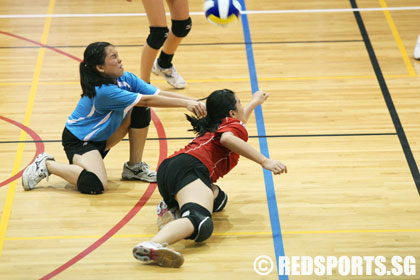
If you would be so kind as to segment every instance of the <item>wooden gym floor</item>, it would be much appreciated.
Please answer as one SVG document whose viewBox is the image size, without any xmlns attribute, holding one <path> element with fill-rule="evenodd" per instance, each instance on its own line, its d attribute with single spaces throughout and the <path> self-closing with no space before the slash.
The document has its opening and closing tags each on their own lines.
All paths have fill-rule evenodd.
<svg viewBox="0 0 420 280">
<path fill-rule="evenodd" d="M 244 103 L 250 101 L 252 89 L 260 88 L 270 93 L 270 98 L 248 123 L 250 145 L 288 165 L 289 174 L 274 177 L 249 160 L 242 158 L 237 168 L 218 182 L 230 197 L 225 211 L 214 215 L 215 231 L 211 239 L 199 246 L 185 240 L 172 246 L 184 254 L 185 264 L 179 269 L 166 269 L 137 262 L 131 255 L 132 247 L 156 234 L 155 207 L 161 199 L 154 184 L 120 181 L 122 167 L 128 156 L 128 141 L 123 141 L 110 152 L 105 161 L 110 181 L 108 192 L 99 196 L 80 195 L 73 187 L 54 175 L 31 192 L 23 192 L 20 181 L 21 170 L 42 150 L 52 153 L 59 162 L 67 162 L 60 141 L 63 125 L 79 99 L 78 63 L 86 46 L 93 41 L 109 41 L 117 46 L 126 70 L 139 74 L 141 48 L 148 34 L 148 25 L 140 0 L 88 0 L 84 1 L 54 0 L 14 1 L 2 0 L 0 9 L 0 279 L 288 279 L 277 275 L 276 269 L 263 277 L 254 271 L 254 261 L 263 254 L 274 260 L 279 256 L 385 256 L 389 262 L 392 256 L 413 256 L 420 262 L 420 178 L 417 164 L 420 160 L 420 62 L 413 59 L 413 49 L 419 33 L 420 4 L 419 0 L 299 1 L 250 0 L 246 2 L 247 14 L 238 22 L 227 28 L 214 27 L 204 19 L 201 1 L 189 1 L 194 28 L 175 54 L 174 63 L 189 85 L 179 93 L 199 98 L 216 89 L 229 88 L 235 91 Z M 187 143 L 192 136 L 182 109 L 155 109 L 144 158 L 152 166 Z M 385 279 L 379 276 L 341 276 L 336 272 L 331 276 L 290 276 L 289 279 Z M 420 279 L 420 268 L 414 276 L 386 276 L 386 279 Z M 162 79 L 154 77 L 152 82 L 164 90 L 172 90 Z"/>
</svg>

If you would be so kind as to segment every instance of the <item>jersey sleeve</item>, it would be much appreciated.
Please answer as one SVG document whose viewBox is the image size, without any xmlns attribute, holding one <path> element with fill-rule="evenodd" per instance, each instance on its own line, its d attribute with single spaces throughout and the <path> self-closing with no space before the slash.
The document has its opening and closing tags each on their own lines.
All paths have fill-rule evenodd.
<svg viewBox="0 0 420 280">
<path fill-rule="evenodd" d="M 127 73 L 126 78 L 128 82 L 131 86 L 132 87 L 132 91 L 146 95 L 152 95 L 157 94 L 161 91 L 160 90 L 154 86 L 144 81 L 137 76 L 129 72 L 125 72 Z"/>
<path fill-rule="evenodd" d="M 95 98 L 95 108 L 99 111 L 110 111 L 108 110 L 117 111 L 124 111 L 129 108 L 135 105 L 139 102 L 141 98 L 141 94 L 132 92 L 122 89 L 115 85 L 104 85 L 97 89 L 97 94 Z"/>
<path fill-rule="evenodd" d="M 222 123 L 222 124 L 216 132 L 221 134 L 225 132 L 230 132 L 234 134 L 237 137 L 245 141 L 245 143 L 248 139 L 248 133 L 244 125 L 239 121 L 232 121 L 234 122 Z"/>
</svg>

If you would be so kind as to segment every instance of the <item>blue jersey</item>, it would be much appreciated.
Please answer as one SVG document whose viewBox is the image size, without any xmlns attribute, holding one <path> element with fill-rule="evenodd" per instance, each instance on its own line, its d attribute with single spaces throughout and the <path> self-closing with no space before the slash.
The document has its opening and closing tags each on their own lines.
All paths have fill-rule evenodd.
<svg viewBox="0 0 420 280">
<path fill-rule="evenodd" d="M 117 79 L 117 85 L 111 84 L 94 87 L 96 91 L 96 96 L 92 98 L 84 96 L 80 99 L 75 109 L 66 122 L 66 126 L 69 131 L 79 139 L 83 141 L 105 141 L 119 128 L 127 112 L 140 101 L 142 95 L 151 95 L 159 93 L 159 89 L 145 82 L 130 72 L 124 72 L 123 76 Z"/>
</svg>

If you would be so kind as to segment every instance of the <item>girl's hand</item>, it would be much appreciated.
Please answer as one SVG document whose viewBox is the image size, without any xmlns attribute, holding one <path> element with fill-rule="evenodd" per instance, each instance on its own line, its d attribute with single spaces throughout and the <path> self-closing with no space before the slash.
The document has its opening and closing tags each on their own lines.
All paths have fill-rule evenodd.
<svg viewBox="0 0 420 280">
<path fill-rule="evenodd" d="M 259 105 L 264 103 L 265 101 L 269 96 L 269 94 L 263 91 L 258 91 L 253 94 L 253 101 L 255 101 L 258 105 L 259 103 Z"/>
<path fill-rule="evenodd" d="M 193 113 L 199 118 L 205 117 L 207 113 L 205 103 L 201 101 L 194 101 L 192 100 L 188 103 L 187 108 L 188 110 Z"/>
<path fill-rule="evenodd" d="M 266 158 L 261 162 L 262 167 L 273 172 L 276 175 L 283 173 L 287 173 L 287 167 L 283 164 L 280 162 L 276 160 Z"/>
</svg>

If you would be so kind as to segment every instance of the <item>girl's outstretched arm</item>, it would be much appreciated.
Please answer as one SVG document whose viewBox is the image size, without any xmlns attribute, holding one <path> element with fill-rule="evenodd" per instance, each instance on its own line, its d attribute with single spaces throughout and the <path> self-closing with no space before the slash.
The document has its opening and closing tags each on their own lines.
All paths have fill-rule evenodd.
<svg viewBox="0 0 420 280">
<path fill-rule="evenodd" d="M 204 117 L 206 114 L 206 107 L 204 103 L 200 101 L 198 101 L 191 99 L 178 98 L 174 97 L 169 97 L 162 95 L 143 95 L 139 102 L 135 105 L 138 106 L 157 107 L 166 108 L 179 107 L 183 107 L 187 108 L 191 112 L 193 112 L 196 116 L 200 117 Z"/>
<path fill-rule="evenodd" d="M 192 98 L 188 96 L 183 95 L 168 91 L 162 91 L 162 89 L 159 93 L 159 95 L 173 98 L 186 99 L 192 100 L 196 101 L 197 99 Z"/>
<path fill-rule="evenodd" d="M 224 132 L 222 135 L 220 140 L 221 144 L 230 150 L 255 162 L 259 164 L 264 168 L 271 171 L 275 174 L 287 173 L 287 167 L 279 161 L 272 159 L 267 158 L 256 150 L 250 145 L 248 143 L 237 137 L 231 132 Z"/>
<path fill-rule="evenodd" d="M 263 104 L 268 97 L 270 95 L 267 93 L 262 91 L 258 91 L 254 93 L 253 96 L 252 100 L 245 106 L 244 111 L 244 115 L 245 123 L 249 121 L 248 120 L 254 109 L 259 105 Z"/>
</svg>

